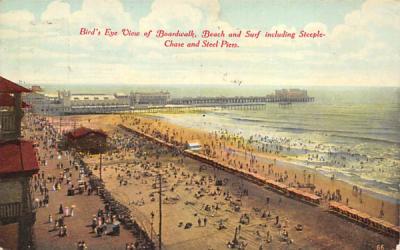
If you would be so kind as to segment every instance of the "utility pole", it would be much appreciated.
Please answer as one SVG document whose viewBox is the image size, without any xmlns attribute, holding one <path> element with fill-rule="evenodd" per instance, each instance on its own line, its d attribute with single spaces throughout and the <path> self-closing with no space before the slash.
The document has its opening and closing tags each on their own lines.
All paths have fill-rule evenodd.
<svg viewBox="0 0 400 250">
<path fill-rule="evenodd" d="M 100 161 L 99 172 L 100 180 L 102 180 L 102 152 L 100 152 Z"/>
<path fill-rule="evenodd" d="M 159 177 L 159 250 L 163 249 L 162 248 L 162 215 L 162 177 L 160 172 Z"/>
<path fill-rule="evenodd" d="M 59 125 L 59 132 L 61 136 L 61 123 L 62 117 L 60 114 Z"/>
<path fill-rule="evenodd" d="M 154 217 L 154 213 L 152 210 L 151 215 L 151 228 L 150 235 L 150 239 L 153 243 L 153 235 L 154 227 L 153 229 Z"/>
<path fill-rule="evenodd" d="M 159 245 L 158 249 L 161 250 L 162 248 L 162 194 L 165 190 L 165 188 L 169 188 L 167 186 L 163 186 L 162 183 L 163 180 L 161 170 L 161 162 L 159 166 L 157 165 L 160 169 L 158 175 L 155 177 L 153 187 L 155 189 L 154 193 L 158 193 L 159 195 L 159 231 L 158 240 Z M 153 211 L 151 214 L 152 218 L 154 217 Z M 151 224 L 153 225 L 152 221 Z"/>
</svg>

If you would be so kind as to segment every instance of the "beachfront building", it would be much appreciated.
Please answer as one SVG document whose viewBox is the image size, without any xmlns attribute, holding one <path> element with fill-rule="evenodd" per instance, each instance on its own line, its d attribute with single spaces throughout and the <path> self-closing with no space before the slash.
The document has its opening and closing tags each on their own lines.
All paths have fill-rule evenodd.
<svg viewBox="0 0 400 250">
<path fill-rule="evenodd" d="M 64 107 L 64 106 L 56 96 L 45 95 L 43 92 L 39 91 L 36 92 L 34 91 L 28 93 L 24 93 L 23 98 L 24 102 L 25 102 L 32 107 L 31 110 L 33 113 L 37 113 L 47 115 L 60 115 L 67 111 L 68 111 L 68 107 Z"/>
<path fill-rule="evenodd" d="M 58 91 L 58 98 L 65 109 L 63 114 L 82 114 L 105 113 L 110 113 L 115 112 L 126 111 L 130 109 L 129 100 L 128 98 L 121 98 L 120 96 L 113 94 L 73 94 L 69 91 Z"/>
<path fill-rule="evenodd" d="M 36 152 L 32 142 L 21 139 L 21 123 L 23 115 L 23 110 L 22 93 L 27 93 L 31 91 L 0 76 L 0 93 L 3 98 L 0 98 L 0 242 L 6 242 L 11 246 L 1 246 L 13 249 L 27 249 L 32 246 L 32 227 L 35 221 L 36 212 L 33 201 L 33 195 L 30 186 L 30 182 L 33 175 L 39 171 L 39 166 L 36 157 Z M 18 234 L 4 234 L 2 230 L 12 230 L 18 232 Z"/>
<path fill-rule="evenodd" d="M 130 99 L 129 95 L 121 94 L 73 94 L 69 91 L 58 91 L 57 95 L 53 95 L 45 94 L 39 86 L 32 86 L 32 91 L 23 95 L 23 100 L 32 107 L 31 112 L 40 114 L 49 115 L 80 114 L 97 113 L 108 113 L 122 111 L 130 110 Z"/>
<path fill-rule="evenodd" d="M 305 100 L 309 98 L 307 92 L 307 90 L 299 89 L 281 89 L 279 90 L 275 90 L 275 98 L 279 99 L 281 101 L 300 101 Z"/>
<path fill-rule="evenodd" d="M 170 94 L 171 93 L 162 91 L 160 92 L 131 92 L 130 95 L 130 105 L 134 107 L 141 107 L 154 106 L 164 106 L 169 102 L 170 98 Z"/>
<path fill-rule="evenodd" d="M 100 130 L 95 130 L 88 128 L 84 127 L 80 127 L 69 132 L 65 134 L 65 143 L 67 147 L 71 147 L 77 150 L 77 151 L 94 153 L 98 153 L 106 147 L 107 143 L 107 134 Z"/>
<path fill-rule="evenodd" d="M 187 107 L 191 106 L 198 107 L 225 106 L 235 106 L 258 105 L 274 102 L 284 103 L 301 102 L 310 102 L 314 101 L 314 97 L 308 97 L 307 90 L 297 89 L 286 89 L 276 90 L 274 94 L 259 96 L 231 96 L 227 97 L 223 96 L 207 97 L 208 96 L 171 98 L 170 93 L 166 91 L 154 92 L 131 92 L 128 94 L 123 93 L 107 94 L 73 94 L 69 91 L 59 91 L 55 97 L 44 93 L 40 86 L 32 86 L 32 91 L 24 95 L 24 101 L 29 105 L 33 107 L 32 112 L 47 115 L 89 114 L 99 114 L 130 111 L 133 110 L 142 110 L 163 107 L 167 106 L 172 107 Z"/>
</svg>

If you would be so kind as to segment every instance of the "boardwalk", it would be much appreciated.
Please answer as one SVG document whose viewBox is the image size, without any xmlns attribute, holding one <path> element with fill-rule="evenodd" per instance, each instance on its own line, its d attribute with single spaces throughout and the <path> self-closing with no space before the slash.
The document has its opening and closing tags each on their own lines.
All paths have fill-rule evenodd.
<svg viewBox="0 0 400 250">
<path fill-rule="evenodd" d="M 77 249 L 77 241 L 84 240 L 89 249 L 125 249 L 125 244 L 129 242 L 135 242 L 135 238 L 131 232 L 122 228 L 119 236 L 108 236 L 96 237 L 90 226 L 93 216 L 97 213 L 99 209 L 104 209 L 103 201 L 93 191 L 92 195 L 83 194 L 72 196 L 67 196 L 67 190 L 65 182 L 61 186 L 61 190 L 57 191 L 51 191 L 52 183 L 49 183 L 49 203 L 48 207 L 42 207 L 37 210 L 36 222 L 34 226 L 34 238 L 36 249 L 49 249 L 53 250 L 60 249 Z M 69 163 L 74 159 L 68 154 L 63 154 L 60 160 L 57 153 L 54 149 L 45 149 L 42 139 L 39 145 L 39 152 L 40 158 L 47 160 L 47 166 L 41 165 L 41 174 L 44 174 L 45 178 L 53 176 L 58 177 L 63 170 L 56 166 L 62 163 L 64 168 L 69 168 L 72 175 L 71 181 L 75 182 L 78 178 L 78 171 Z M 58 237 L 58 230 L 53 231 L 54 223 L 48 223 L 50 214 L 54 220 L 59 217 L 59 207 L 61 203 L 65 207 L 75 206 L 73 217 L 65 217 L 65 223 L 67 226 L 67 236 L 63 237 Z M 38 131 L 34 133 L 28 132 L 26 137 L 39 138 L 44 135 L 46 131 Z M 35 195 L 39 200 L 42 196 L 38 190 Z M 50 159 L 51 154 L 56 157 Z"/>
</svg>

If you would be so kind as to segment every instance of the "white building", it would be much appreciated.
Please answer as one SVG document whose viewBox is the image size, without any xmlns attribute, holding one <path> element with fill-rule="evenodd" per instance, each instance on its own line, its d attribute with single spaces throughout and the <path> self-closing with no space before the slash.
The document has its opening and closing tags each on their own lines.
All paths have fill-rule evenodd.
<svg viewBox="0 0 400 250">
<path fill-rule="evenodd" d="M 68 108 L 63 105 L 57 97 L 58 96 L 50 96 L 40 92 L 33 92 L 29 93 L 24 93 L 23 97 L 23 101 L 28 104 L 32 107 L 32 112 L 37 113 L 49 115 L 58 115 L 62 114 L 67 111 Z"/>
<path fill-rule="evenodd" d="M 59 91 L 59 99 L 63 106 L 69 108 L 64 112 L 67 114 L 76 114 L 99 113 L 107 113 L 130 110 L 129 99 L 120 96 L 116 94 L 71 94 L 70 91 Z"/>
<path fill-rule="evenodd" d="M 308 97 L 307 90 L 297 89 L 283 89 L 279 90 L 275 90 L 275 97 L 282 98 L 306 98 Z"/>
<path fill-rule="evenodd" d="M 33 92 L 24 94 L 23 100 L 32 107 L 32 112 L 47 115 L 81 114 L 104 113 L 127 111 L 133 108 L 153 106 L 163 106 L 167 104 L 170 99 L 170 92 L 132 92 L 129 94 L 120 93 L 112 94 L 73 94 L 69 91 L 58 91 L 57 95 L 44 94 L 40 86 L 32 86 Z"/>
<path fill-rule="evenodd" d="M 131 92 L 130 95 L 130 102 L 131 106 L 163 106 L 167 104 L 170 99 L 170 93 L 161 91 L 162 92 Z"/>
</svg>

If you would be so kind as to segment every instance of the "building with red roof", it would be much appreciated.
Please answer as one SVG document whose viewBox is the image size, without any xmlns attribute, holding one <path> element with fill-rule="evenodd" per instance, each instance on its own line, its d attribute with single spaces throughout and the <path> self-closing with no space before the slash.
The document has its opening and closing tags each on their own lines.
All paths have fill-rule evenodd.
<svg viewBox="0 0 400 250">
<path fill-rule="evenodd" d="M 75 148 L 76 150 L 84 152 L 97 153 L 103 152 L 107 146 L 107 135 L 104 131 L 100 130 L 96 130 L 84 127 L 80 127 L 65 134 L 65 141 L 67 146 L 70 147 Z"/>
<path fill-rule="evenodd" d="M 3 106 L 0 105 L 0 143 L 6 141 L 11 140 L 15 140 L 19 138 L 21 134 L 21 123 L 23 115 L 22 97 L 21 94 L 24 93 L 32 91 L 28 89 L 0 76 L 0 93 L 3 94 L 1 102 L 5 105 Z M 10 102 L 14 102 L 12 106 L 8 105 Z"/>
<path fill-rule="evenodd" d="M 35 221 L 36 210 L 33 204 L 33 195 L 31 192 L 30 181 L 33 175 L 39 172 L 39 165 L 36 158 L 36 151 L 32 142 L 21 140 L 21 123 L 24 113 L 22 109 L 23 105 L 21 94 L 25 92 L 31 91 L 0 76 L 0 225 L 18 224 L 18 249 L 28 249 L 32 244 L 32 227 Z"/>
<path fill-rule="evenodd" d="M 13 107 L 15 104 L 15 98 L 9 94 L 7 93 L 0 93 L 0 107 Z M 22 101 L 22 108 L 28 108 L 31 106 Z"/>
<path fill-rule="evenodd" d="M 107 136 L 107 135 L 104 131 L 100 130 L 95 130 L 88 128 L 84 127 L 80 127 L 71 131 L 66 134 L 69 138 L 74 139 L 78 139 L 86 136 L 90 134 L 95 134 L 106 138 Z"/>
<path fill-rule="evenodd" d="M 0 76 L 0 93 L 22 93 L 30 92 L 32 91 L 28 89 L 13 82 L 7 79 Z"/>
<path fill-rule="evenodd" d="M 39 166 L 36 157 L 36 150 L 32 142 L 28 141 L 20 140 L 15 140 L 17 141 L 8 142 L 0 144 L 0 178 L 8 177 L 16 174 L 20 174 L 30 176 L 37 173 L 39 170 Z"/>
</svg>

